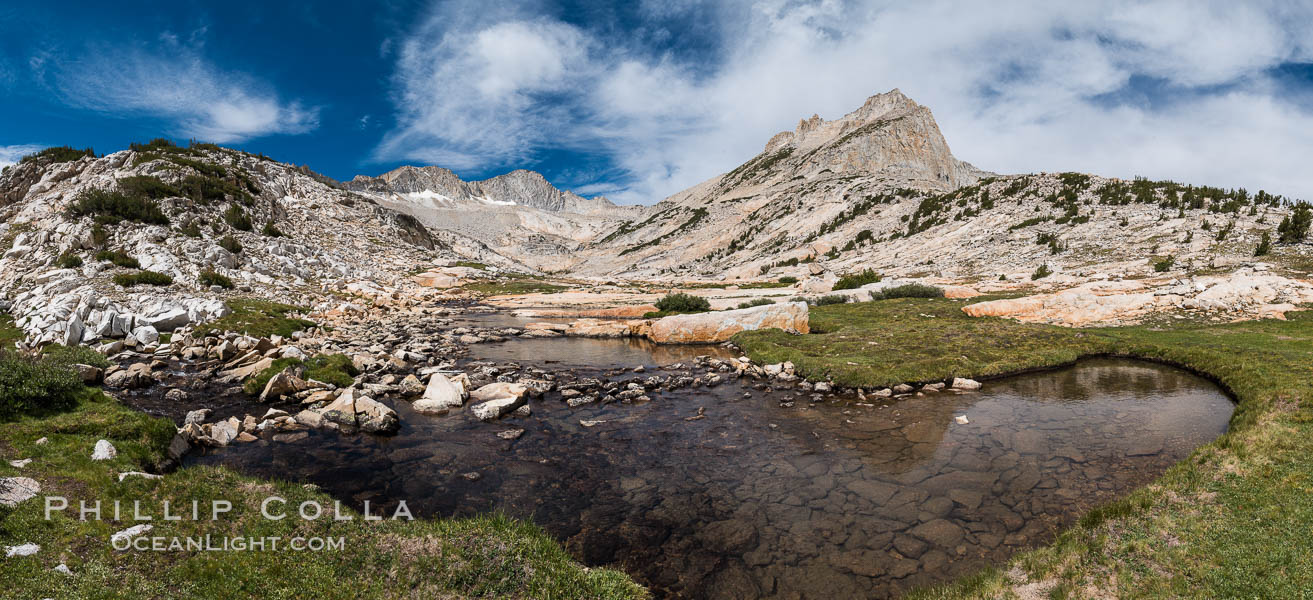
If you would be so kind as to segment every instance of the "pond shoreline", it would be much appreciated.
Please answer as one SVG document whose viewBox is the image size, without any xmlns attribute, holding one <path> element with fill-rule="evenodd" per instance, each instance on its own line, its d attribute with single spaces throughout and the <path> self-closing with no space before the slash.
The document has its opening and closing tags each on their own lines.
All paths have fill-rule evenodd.
<svg viewBox="0 0 1313 600">
<path fill-rule="evenodd" d="M 1053 366 L 1042 369 L 1031 370 L 1024 373 L 1009 374 L 1009 377 L 1015 377 L 1028 375 L 1039 374 L 1045 371 L 1058 372 L 1065 368 L 1079 367 L 1083 363 L 1088 363 L 1096 360 L 1101 357 L 1093 356 L 1087 356 L 1075 361 L 1071 365 Z M 590 554 L 591 551 L 579 546 L 567 538 L 564 541 L 566 546 L 571 549 L 572 553 L 576 555 L 577 558 L 583 558 L 590 564 L 607 564 L 611 561 L 597 561 L 596 559 L 602 557 L 594 554 Z M 471 355 L 463 358 L 461 362 L 468 367 L 470 363 L 477 363 L 484 362 L 477 356 L 479 348 L 485 346 L 482 344 L 478 344 L 470 347 Z M 554 397 L 555 392 L 549 392 L 548 395 L 553 397 L 550 399 L 545 398 L 530 402 L 530 406 L 536 409 L 533 414 L 536 419 L 539 415 L 538 410 L 541 406 L 540 402 L 559 402 L 560 398 Z M 688 588 L 701 590 L 697 594 L 709 593 L 723 586 L 716 582 L 703 582 L 701 585 L 713 587 L 693 588 Z M 758 590 L 758 593 L 765 593 L 761 590 L 763 586 L 760 582 L 752 584 L 752 586 L 743 583 L 743 581 L 739 581 L 739 585 L 740 591 L 752 589 Z M 669 591 L 667 587 L 669 582 L 663 584 L 661 582 L 653 580 L 649 577 L 643 577 L 648 583 L 657 586 L 653 589 L 659 590 L 665 590 Z M 403 423 L 412 423 L 415 418 L 423 418 L 425 417 L 410 414 L 404 411 L 402 413 L 402 419 Z M 987 378 L 984 377 L 980 378 L 991 382 L 990 388 L 994 387 L 999 382 L 1005 379 L 1004 376 L 998 375 L 1000 376 L 991 376 Z M 610 365 L 610 370 L 618 372 L 626 372 L 633 376 L 632 371 L 627 368 L 622 368 L 618 365 Z M 823 408 L 828 409 L 834 406 L 832 400 L 826 400 L 814 405 Z M 887 402 L 889 406 L 896 407 L 900 405 L 900 402 L 905 402 L 906 400 L 901 401 L 897 399 L 892 400 L 884 399 L 880 402 Z M 508 421 L 508 424 L 513 427 L 519 429 L 529 429 L 526 427 L 522 426 L 520 422 L 516 421 Z M 841 407 L 846 406 L 851 408 L 856 400 L 855 399 L 836 405 Z M 458 476 L 464 476 L 464 474 L 472 473 L 474 471 L 455 472 L 462 470 L 458 468 L 452 473 Z M 669 400 L 655 399 L 650 402 L 656 404 L 669 403 Z M 498 345 L 505 344 L 514 344 L 521 343 L 514 340 L 499 343 Z M 803 393 L 803 397 L 795 397 L 791 402 L 798 402 L 808 395 Z M 431 516 L 451 516 L 447 514 L 435 513 Z M 437 417 L 437 419 L 453 419 L 452 415 L 445 417 Z M 474 481 L 488 477 L 490 475 L 480 475 L 480 477 Z M 733 571 L 739 575 L 743 575 L 743 570 Z M 696 415 L 691 414 L 687 416 L 696 416 L 701 417 L 701 413 L 697 413 Z M 486 435 L 491 435 L 494 431 L 488 430 Z M 904 550 L 908 550 L 907 543 L 904 542 Z M 899 589 L 906 589 L 905 586 L 895 586 Z M 597 370 L 599 373 L 607 370 L 602 368 Z M 776 391 L 767 393 L 771 394 L 779 394 L 780 392 Z M 533 430 L 531 428 L 528 435 L 533 436 Z M 681 413 L 677 416 L 682 419 L 685 415 Z M 607 421 L 599 417 L 598 420 L 604 423 Z M 872 590 L 869 590 L 863 593 L 876 593 Z M 1156 362 L 1158 361 L 1145 361 L 1146 364 Z M 938 559 L 933 557 L 933 554 L 930 560 L 937 561 Z M 510 445 L 518 444 L 523 442 L 512 442 Z M 220 453 L 230 452 L 233 450 L 224 450 Z M 1122 493 L 1128 493 L 1132 490 L 1127 489 Z M 865 560 L 876 560 L 872 557 L 869 557 Z M 944 394 L 945 399 L 951 396 L 948 394 Z M 843 576 L 846 577 L 855 577 L 856 575 L 850 575 Z M 627 410 L 632 410 L 635 408 L 630 406 Z M 950 397 L 956 397 L 960 398 L 961 396 L 953 395 Z M 836 411 L 842 410 L 842 408 L 835 408 Z M 897 568 L 904 569 L 908 568 L 904 566 Z M 595 431 L 593 430 L 589 429 L 590 434 Z M 549 531 L 553 528 L 549 525 L 548 527 Z M 891 550 L 889 551 L 897 553 L 897 550 Z M 680 593 L 689 593 L 687 590 Z M 1224 393 L 1229 396 L 1229 391 Z M 760 390 L 757 392 L 751 392 L 755 394 L 760 392 Z M 828 393 L 826 397 L 832 397 Z M 501 510 L 494 507 L 493 510 Z M 522 515 L 523 518 L 529 515 Z M 888 574 L 888 570 L 886 569 L 885 573 Z M 503 427 L 495 429 L 505 429 Z M 550 373 L 551 368 L 547 369 Z M 654 371 L 660 371 L 659 368 Z M 915 398 L 915 395 L 909 397 Z M 1052 539 L 1047 537 L 1043 539 Z M 733 552 L 739 552 L 737 549 Z M 646 560 L 652 560 L 650 557 Z M 731 388 L 723 388 L 727 390 Z M 396 402 L 404 402 L 399 400 Z M 644 406 L 648 406 L 648 404 L 644 404 Z M 1074 520 L 1074 516 L 1070 518 Z M 924 543 L 924 539 L 920 541 Z M 876 577 L 881 577 L 879 576 L 872 575 Z M 403 428 L 403 435 L 405 430 Z M 1156 478 L 1157 474 L 1153 477 Z M 1207 440 L 1203 440 L 1205 443 Z M 889 548 L 893 548 L 891 545 Z M 733 388 L 737 389 L 741 388 Z"/>
</svg>

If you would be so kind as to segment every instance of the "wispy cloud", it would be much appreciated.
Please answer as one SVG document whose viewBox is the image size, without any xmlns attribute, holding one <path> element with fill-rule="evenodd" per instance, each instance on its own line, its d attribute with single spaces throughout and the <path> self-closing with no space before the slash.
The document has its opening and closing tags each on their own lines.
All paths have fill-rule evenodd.
<svg viewBox="0 0 1313 600">
<path fill-rule="evenodd" d="M 714 57 L 678 55 L 612 23 L 577 26 L 553 18 L 551 10 L 523 6 L 480 12 L 458 3 L 440 3 L 399 45 L 394 91 L 399 123 L 375 152 L 378 158 L 415 160 L 459 168 L 519 167 L 551 148 L 604 154 L 627 175 L 622 181 L 577 182 L 586 190 L 616 189 L 622 201 L 651 202 L 724 171 L 756 154 L 769 137 L 815 112 L 832 119 L 860 105 L 867 96 L 896 87 L 933 109 L 955 154 L 986 169 L 1007 172 L 1074 169 L 1127 177 L 1137 174 L 1313 197 L 1313 171 L 1302 164 L 1313 145 L 1313 116 L 1271 72 L 1283 64 L 1313 62 L 1313 5 L 1276 2 L 1245 3 L 1111 0 L 1073 4 L 1020 0 L 1011 3 L 794 1 L 790 0 L 730 1 L 708 5 L 684 0 L 643 4 L 644 28 L 679 32 L 667 22 L 691 15 L 711 22 L 721 39 Z"/>
<path fill-rule="evenodd" d="M 24 156 L 40 150 L 45 146 L 30 144 L 0 146 L 0 168 L 8 167 L 16 163 Z"/>
<path fill-rule="evenodd" d="M 155 117 L 169 122 L 175 134 L 216 142 L 233 142 L 273 134 L 300 134 L 318 127 L 318 108 L 305 106 L 297 101 L 283 101 L 270 86 L 242 73 L 221 69 L 204 56 L 194 35 L 189 43 L 180 43 L 175 35 L 161 35 L 159 43 L 151 46 L 105 46 L 90 48 L 78 57 L 41 57 L 41 71 L 49 77 L 52 86 L 64 102 L 72 106 L 113 115 Z"/>
</svg>

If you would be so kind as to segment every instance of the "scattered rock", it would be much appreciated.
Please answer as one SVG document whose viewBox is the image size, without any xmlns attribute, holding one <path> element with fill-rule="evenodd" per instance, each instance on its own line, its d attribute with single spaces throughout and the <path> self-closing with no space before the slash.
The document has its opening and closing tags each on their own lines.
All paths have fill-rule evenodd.
<svg viewBox="0 0 1313 600">
<path fill-rule="evenodd" d="M 211 415 L 213 411 L 207 408 L 189 411 L 185 416 L 183 421 L 184 425 L 189 424 L 194 424 L 199 425 L 204 423 L 207 418 Z"/>
<path fill-rule="evenodd" d="M 954 378 L 951 383 L 950 387 L 953 389 L 962 390 L 977 390 L 983 387 L 981 383 L 972 379 L 966 378 Z"/>
<path fill-rule="evenodd" d="M 497 399 L 513 398 L 517 400 L 523 399 L 528 391 L 527 386 L 518 383 L 496 382 L 481 387 L 469 393 L 469 397 L 474 401 L 484 402 Z"/>
<path fill-rule="evenodd" d="M 475 417 L 482 421 L 490 421 L 498 419 L 520 407 L 526 400 L 522 397 L 506 397 L 492 400 L 471 406 L 471 411 Z"/>
<path fill-rule="evenodd" d="M 399 429 L 399 419 L 395 411 L 385 405 L 366 396 L 360 396 L 355 399 L 355 406 L 357 421 L 362 431 L 375 434 L 394 433 Z"/>
<path fill-rule="evenodd" d="M 6 546 L 5 553 L 6 558 L 30 556 L 35 554 L 40 551 L 40 546 L 33 543 L 29 543 L 16 546 Z"/>
<path fill-rule="evenodd" d="M 78 374 L 84 384 L 91 385 L 95 385 L 101 382 L 104 373 L 103 369 L 91 365 L 81 364 L 74 364 L 72 367 Z"/>
<path fill-rule="evenodd" d="M 91 458 L 96 461 L 111 460 L 117 456 L 117 452 L 114 446 L 107 440 L 101 439 L 96 442 Z"/>
<path fill-rule="evenodd" d="M 140 536 L 152 530 L 153 526 L 149 524 L 139 524 L 112 534 L 110 541 L 114 544 Z"/>
<path fill-rule="evenodd" d="M 12 507 L 37 495 L 41 490 L 41 486 L 36 480 L 26 477 L 6 477 L 0 479 L 0 505 Z"/>
<path fill-rule="evenodd" d="M 135 363 L 125 369 L 116 371 L 104 377 L 104 385 L 111 388 L 134 389 L 144 387 L 153 383 L 151 367 L 145 363 Z"/>
<path fill-rule="evenodd" d="M 268 402 L 280 399 L 286 396 L 290 396 L 307 389 L 308 385 L 305 381 L 294 375 L 290 367 L 271 377 L 258 398 L 260 402 Z"/>
<path fill-rule="evenodd" d="M 412 397 L 420 395 L 426 391 L 425 385 L 413 374 L 409 374 L 403 379 L 399 385 L 399 389 L 402 395 L 406 397 Z"/>
<path fill-rule="evenodd" d="M 463 406 L 465 394 L 463 387 L 453 383 L 440 373 L 433 373 L 426 388 L 424 389 L 422 397 L 412 403 L 412 408 L 418 412 L 430 414 L 441 414 Z"/>
</svg>

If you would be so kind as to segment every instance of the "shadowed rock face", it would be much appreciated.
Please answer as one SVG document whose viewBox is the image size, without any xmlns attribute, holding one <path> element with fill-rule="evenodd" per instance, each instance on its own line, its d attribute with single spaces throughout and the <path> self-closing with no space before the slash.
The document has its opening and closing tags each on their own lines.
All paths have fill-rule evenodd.
<svg viewBox="0 0 1313 600">
<path fill-rule="evenodd" d="M 768 328 L 777 328 L 792 333 L 809 333 L 807 303 L 796 302 L 785 304 L 776 304 L 736 310 L 669 316 L 653 322 L 647 336 L 657 343 L 717 343 L 726 341 L 737 332 Z"/>
</svg>

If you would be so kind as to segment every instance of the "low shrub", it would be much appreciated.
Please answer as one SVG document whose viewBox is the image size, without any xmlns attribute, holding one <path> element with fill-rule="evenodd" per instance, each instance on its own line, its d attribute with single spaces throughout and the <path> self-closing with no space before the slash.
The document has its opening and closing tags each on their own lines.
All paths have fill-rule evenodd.
<svg viewBox="0 0 1313 600">
<path fill-rule="evenodd" d="M 1313 221 L 1313 210 L 1308 203 L 1300 203 L 1294 207 L 1290 215 L 1284 217 L 1277 230 L 1280 243 L 1289 244 L 1302 242 L 1307 236 Z"/>
<path fill-rule="evenodd" d="M 70 252 L 60 256 L 57 261 L 57 265 L 61 268 L 68 269 L 78 268 L 84 265 L 83 259 L 79 256 Z"/>
<path fill-rule="evenodd" d="M 76 405 L 78 395 L 86 389 L 79 376 L 66 365 L 52 360 L 24 356 L 14 352 L 0 349 L 0 421 L 11 421 L 22 415 L 47 413 L 69 409 Z"/>
<path fill-rule="evenodd" d="M 99 224 L 93 226 L 91 233 L 93 245 L 97 249 L 103 248 L 107 245 L 109 236 L 107 231 Z"/>
<path fill-rule="evenodd" d="M 233 289 L 234 285 L 231 279 L 211 269 L 207 268 L 201 272 L 198 278 L 200 284 L 207 287 L 214 286 L 218 286 L 227 289 Z"/>
<path fill-rule="evenodd" d="M 218 242 L 219 246 L 223 248 L 231 253 L 236 254 L 242 252 L 242 247 L 236 239 L 230 235 L 226 235 Z"/>
<path fill-rule="evenodd" d="M 262 235 L 270 237 L 282 237 L 284 234 L 271 222 L 266 222 L 261 231 Z"/>
<path fill-rule="evenodd" d="M 766 298 L 758 298 L 753 300 L 740 303 L 736 308 L 741 309 L 774 304 L 773 300 Z"/>
<path fill-rule="evenodd" d="M 113 281 L 118 285 L 124 287 L 130 287 L 141 284 L 159 286 L 166 286 L 172 284 L 173 280 L 169 275 L 152 271 L 144 270 L 131 273 L 121 273 L 114 276 Z"/>
<path fill-rule="evenodd" d="M 25 156 L 20 159 L 20 164 L 24 164 L 44 160 L 53 163 L 71 162 L 86 156 L 95 157 L 95 153 L 93 149 L 89 147 L 81 150 L 66 146 L 60 146 L 46 148 L 35 153 Z"/>
<path fill-rule="evenodd" d="M 214 174 L 189 175 L 180 183 L 180 192 L 185 196 L 202 205 L 230 200 L 249 206 L 254 203 L 254 199 L 246 189 L 239 185 Z"/>
<path fill-rule="evenodd" d="M 79 364 L 89 365 L 104 369 L 110 367 L 110 361 L 101 353 L 87 346 L 76 345 L 72 346 L 65 346 L 61 344 L 53 344 L 43 347 L 41 357 L 45 360 L 50 361 L 56 364 L 68 366 Z"/>
<path fill-rule="evenodd" d="M 867 284 L 881 281 L 881 276 L 871 269 L 866 269 L 858 273 L 845 275 L 838 280 L 832 289 L 836 290 L 855 289 Z"/>
<path fill-rule="evenodd" d="M 793 276 L 783 276 L 778 279 L 778 283 L 790 284 L 794 284 L 798 282 L 797 278 Z"/>
<path fill-rule="evenodd" d="M 1259 257 L 1268 255 L 1270 253 L 1271 243 L 1271 236 L 1269 232 L 1264 232 L 1258 245 L 1255 250 L 1254 256 Z"/>
<path fill-rule="evenodd" d="M 130 143 L 130 150 L 141 152 L 155 151 L 172 152 L 182 150 L 172 140 L 165 138 L 155 138 L 146 143 L 134 142 Z"/>
<path fill-rule="evenodd" d="M 254 228 L 251 219 L 240 206 L 233 204 L 228 207 L 223 214 L 223 218 L 226 223 L 235 229 L 242 231 L 250 231 Z"/>
<path fill-rule="evenodd" d="M 885 300 L 899 298 L 942 298 L 944 295 L 944 290 L 936 286 L 914 283 L 887 288 L 883 290 L 871 292 L 870 296 L 872 301 Z"/>
<path fill-rule="evenodd" d="M 1046 264 L 1042 264 L 1033 272 L 1031 276 L 1032 280 L 1038 280 L 1046 277 L 1052 274 L 1052 269 Z"/>
<path fill-rule="evenodd" d="M 1156 261 L 1153 264 L 1155 272 L 1165 272 L 1170 270 L 1173 266 L 1175 262 L 1175 256 L 1168 256 L 1164 258 Z"/>
<path fill-rule="evenodd" d="M 180 233 L 193 238 L 201 238 L 202 233 L 198 224 L 194 219 L 186 224 L 179 228 Z"/>
<path fill-rule="evenodd" d="M 684 293 L 671 293 L 659 300 L 656 304 L 658 311 L 664 313 L 688 313 L 705 312 L 710 310 L 710 303 L 704 298 Z"/>
<path fill-rule="evenodd" d="M 828 295 L 816 299 L 814 304 L 818 306 L 822 306 L 849 303 L 850 299 L 847 295 Z"/>
<path fill-rule="evenodd" d="M 110 251 L 107 250 L 98 252 L 95 256 L 96 260 L 104 262 L 111 262 L 117 266 L 134 269 L 140 268 L 139 262 L 134 258 L 120 251 Z"/>
<path fill-rule="evenodd" d="M 155 176 L 133 176 L 123 178 L 118 180 L 118 186 L 128 195 L 139 198 L 160 199 L 179 195 L 178 191 Z"/>
<path fill-rule="evenodd" d="M 149 198 L 134 196 L 118 191 L 91 189 L 80 194 L 68 210 L 74 216 L 92 216 L 97 223 L 114 224 L 123 221 L 130 221 L 151 224 L 168 225 L 169 219 L 155 202 Z"/>
</svg>

